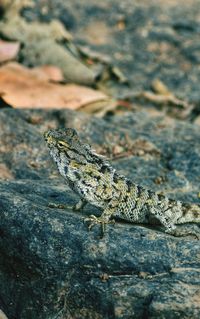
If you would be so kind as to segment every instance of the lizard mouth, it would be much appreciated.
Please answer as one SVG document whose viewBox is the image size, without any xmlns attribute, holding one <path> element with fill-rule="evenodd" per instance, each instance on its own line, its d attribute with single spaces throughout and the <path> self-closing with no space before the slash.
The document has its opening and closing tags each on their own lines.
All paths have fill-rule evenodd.
<svg viewBox="0 0 200 319">
<path fill-rule="evenodd" d="M 51 137 L 53 136 L 51 136 L 49 131 L 48 131 L 44 133 L 44 138 L 46 142 L 49 147 L 54 145 L 55 143 L 54 139 Z"/>
<path fill-rule="evenodd" d="M 48 139 L 48 134 L 49 136 L 48 132 L 49 131 L 45 132 L 44 133 L 44 138 L 46 142 Z"/>
</svg>

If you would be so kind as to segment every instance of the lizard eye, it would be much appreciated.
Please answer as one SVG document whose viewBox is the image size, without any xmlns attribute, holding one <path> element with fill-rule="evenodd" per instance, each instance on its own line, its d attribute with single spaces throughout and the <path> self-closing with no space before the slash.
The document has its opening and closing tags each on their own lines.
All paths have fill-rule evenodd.
<svg viewBox="0 0 200 319">
<path fill-rule="evenodd" d="M 62 141 L 58 141 L 58 143 L 57 144 L 60 149 L 63 149 L 68 147 L 68 144 L 67 143 Z"/>
</svg>

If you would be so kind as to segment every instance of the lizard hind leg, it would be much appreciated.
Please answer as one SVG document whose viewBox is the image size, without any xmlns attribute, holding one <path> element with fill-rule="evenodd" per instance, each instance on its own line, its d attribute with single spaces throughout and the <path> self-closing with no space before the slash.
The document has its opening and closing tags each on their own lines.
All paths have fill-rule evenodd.
<svg viewBox="0 0 200 319">
<path fill-rule="evenodd" d="M 165 228 L 165 230 L 164 228 L 165 233 L 169 234 L 175 237 L 181 237 L 192 236 L 197 238 L 195 239 L 200 239 L 200 233 L 197 228 L 193 227 L 192 228 L 190 224 L 187 228 L 185 224 L 184 226 L 186 227 L 182 227 L 180 226 L 176 227 L 176 222 L 181 215 L 181 208 L 178 206 L 179 209 L 174 210 L 170 208 L 161 213 L 161 209 L 154 209 L 156 208 L 151 209 L 151 213 L 156 217 Z"/>
<path fill-rule="evenodd" d="M 151 214 L 155 216 L 165 228 L 167 233 L 168 232 L 172 232 L 176 227 L 175 225 L 182 214 L 182 206 L 181 202 L 177 201 L 170 200 L 166 197 L 159 199 L 158 195 L 154 198 L 153 203 L 153 205 L 149 206 L 149 207 Z"/>
<path fill-rule="evenodd" d="M 176 226 L 175 227 L 174 221 L 171 215 L 172 215 L 172 211 L 171 210 L 167 210 L 164 212 L 159 208 L 151 207 L 150 210 L 152 215 L 154 215 L 160 222 L 165 228 L 165 232 L 170 233 L 171 233 L 175 230 Z"/>
</svg>

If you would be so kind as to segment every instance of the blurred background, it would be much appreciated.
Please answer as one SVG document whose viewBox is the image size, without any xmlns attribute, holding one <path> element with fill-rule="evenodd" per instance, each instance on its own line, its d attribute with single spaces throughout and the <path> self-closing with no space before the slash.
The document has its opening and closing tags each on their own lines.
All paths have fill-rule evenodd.
<svg viewBox="0 0 200 319">
<path fill-rule="evenodd" d="M 185 2 L 179 0 L 155 1 L 111 0 L 98 2 L 89 0 L 82 1 L 78 0 L 71 1 L 51 0 L 0 0 L 0 7 L 1 20 L 0 25 L 0 60 L 1 64 L 0 75 L 2 106 L 8 104 L 14 107 L 49 107 L 78 109 L 103 116 L 107 113 L 133 111 L 144 109 L 154 116 L 160 113 L 166 113 L 170 116 L 199 123 L 200 109 L 199 105 L 200 95 L 199 87 L 200 61 L 199 35 L 200 31 L 200 1 L 192 0 Z M 46 88 L 50 92 L 48 97 L 44 97 Z M 57 83 L 53 86 L 45 85 L 50 82 Z M 20 81 L 15 78 L 16 74 L 21 77 Z M 64 87 L 63 83 L 74 84 Z M 21 85 L 23 93 L 18 92 Z M 75 97 L 80 94 L 79 102 Z M 23 90 L 25 81 L 27 90 Z M 84 86 L 81 91 L 78 85 Z M 34 92 L 30 89 L 35 86 Z"/>
</svg>

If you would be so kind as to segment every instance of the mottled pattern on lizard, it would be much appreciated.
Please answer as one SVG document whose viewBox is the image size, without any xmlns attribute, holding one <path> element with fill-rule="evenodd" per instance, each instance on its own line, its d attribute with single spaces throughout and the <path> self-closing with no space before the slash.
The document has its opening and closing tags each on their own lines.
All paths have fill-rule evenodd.
<svg viewBox="0 0 200 319">
<path fill-rule="evenodd" d="M 65 179 L 67 183 L 79 196 L 81 200 L 76 206 L 77 210 L 81 208 L 88 202 L 103 209 L 103 214 L 99 217 L 92 215 L 87 219 L 91 222 L 90 226 L 99 223 L 103 225 L 110 222 L 111 217 L 117 216 L 123 219 L 131 222 L 147 224 L 154 224 L 156 220 L 165 227 L 165 231 L 178 236 L 175 229 L 177 224 L 181 224 L 191 222 L 196 223 L 200 223 L 200 205 L 196 204 L 186 204 L 156 193 L 136 184 L 128 179 L 124 176 L 117 173 L 115 169 L 102 156 L 95 153 L 88 144 L 83 143 L 79 138 L 75 130 L 70 128 L 58 130 L 50 130 L 44 134 L 51 155 L 57 166 L 60 173 Z"/>
</svg>

